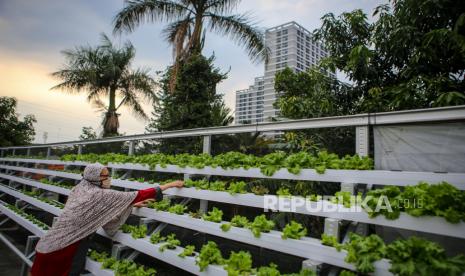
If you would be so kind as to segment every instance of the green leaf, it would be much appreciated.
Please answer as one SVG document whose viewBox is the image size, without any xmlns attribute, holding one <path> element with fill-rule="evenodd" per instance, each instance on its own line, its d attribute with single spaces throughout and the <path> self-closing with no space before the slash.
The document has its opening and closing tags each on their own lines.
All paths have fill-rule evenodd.
<svg viewBox="0 0 465 276">
<path fill-rule="evenodd" d="M 219 227 L 223 230 L 222 231 L 226 232 L 229 231 L 232 225 L 230 223 L 226 223 L 224 224 L 223 224 Z"/>
<path fill-rule="evenodd" d="M 301 224 L 294 221 L 292 221 L 288 224 L 287 224 L 283 230 L 282 237 L 282 239 L 286 239 L 288 238 L 295 239 L 299 239 L 307 234 L 307 229 L 302 226 Z"/>
<path fill-rule="evenodd" d="M 184 250 L 179 254 L 178 255 L 179 257 L 184 258 L 187 256 L 194 256 L 195 254 L 195 247 L 193 245 L 190 245 L 186 246 Z"/>
<path fill-rule="evenodd" d="M 224 268 L 228 273 L 228 275 L 249 275 L 252 270 L 252 258 L 250 252 L 241 251 L 239 252 L 231 252 L 229 259 L 225 261 L 226 264 Z"/>
<path fill-rule="evenodd" d="M 172 205 L 174 206 L 169 207 L 168 212 L 180 215 L 184 214 L 184 213 L 187 208 L 188 207 L 181 204 L 175 204 L 177 205 Z"/>
<path fill-rule="evenodd" d="M 222 221 L 223 212 L 217 208 L 215 206 L 212 211 L 210 211 L 206 214 L 203 215 L 202 218 L 207 221 L 217 222 L 218 223 Z"/>
<path fill-rule="evenodd" d="M 273 229 L 275 225 L 273 221 L 267 220 L 265 215 L 262 215 L 255 217 L 254 221 L 248 225 L 249 228 L 252 232 L 256 238 L 260 238 L 261 232 L 269 232 Z"/>
<path fill-rule="evenodd" d="M 196 259 L 196 263 L 199 267 L 201 272 L 205 270 L 210 264 L 220 265 L 224 264 L 224 260 L 222 256 L 221 252 L 218 248 L 216 243 L 212 241 L 208 241 L 208 243 L 204 245 L 203 245 L 197 258 Z"/>
</svg>

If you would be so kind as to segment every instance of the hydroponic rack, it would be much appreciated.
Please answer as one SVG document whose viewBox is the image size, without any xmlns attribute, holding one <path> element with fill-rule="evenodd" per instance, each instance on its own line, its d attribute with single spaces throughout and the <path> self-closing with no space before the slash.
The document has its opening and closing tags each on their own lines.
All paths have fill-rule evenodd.
<svg viewBox="0 0 465 276">
<path fill-rule="evenodd" d="M 371 114 L 362 114 L 350 116 L 287 121 L 283 122 L 197 129 L 118 137 L 96 140 L 1 148 L 1 156 L 17 154 L 17 150 L 25 150 L 28 156 L 32 148 L 47 148 L 47 157 L 51 157 L 51 151 L 54 147 L 77 146 L 78 153 L 82 153 L 82 145 L 129 141 L 129 154 L 133 154 L 135 141 L 194 136 L 204 136 L 203 152 L 210 153 L 212 135 L 262 131 L 276 131 L 331 127 L 356 127 L 356 152 L 362 156 L 368 154 L 370 125 L 394 125 L 407 123 L 465 121 L 465 106 Z M 151 170 L 147 165 L 135 164 L 111 164 L 107 166 L 113 170 L 136 171 L 152 171 L 177 173 L 186 175 L 210 175 L 337 182 L 351 185 L 359 183 L 402 186 L 415 184 L 422 180 L 432 183 L 446 181 L 460 189 L 465 190 L 465 174 L 459 173 L 410 172 L 390 171 L 326 170 L 324 174 L 318 174 L 315 170 L 305 169 L 295 176 L 283 168 L 271 176 L 264 176 L 258 168 L 244 169 L 227 169 L 206 167 L 202 169 L 186 168 L 170 165 L 164 168 L 157 166 Z M 184 215 L 180 215 L 143 208 L 133 210 L 134 215 L 228 239 L 232 239 L 252 245 L 347 269 L 355 270 L 353 266 L 344 261 L 346 253 L 321 244 L 320 240 L 306 237 L 299 240 L 281 239 L 281 232 L 275 231 L 264 233 L 257 239 L 248 230 L 234 227 L 228 232 L 223 232 L 220 228 L 221 223 L 209 222 Z M 59 215 L 62 210 L 14 189 L 13 185 L 25 185 L 64 195 L 69 195 L 69 189 L 47 184 L 25 177 L 17 176 L 23 173 L 41 174 L 46 176 L 77 180 L 82 179 L 79 174 L 36 168 L 41 164 L 73 166 L 85 166 L 87 162 L 68 162 L 50 159 L 6 158 L 0 158 L 0 179 L 8 181 L 8 185 L 0 185 L 0 192 L 7 194 L 54 215 Z M 414 217 L 403 213 L 397 220 L 388 220 L 383 217 L 370 218 L 366 212 L 348 212 L 342 207 L 334 211 L 322 211 L 310 212 L 304 206 L 296 208 L 293 212 L 333 219 L 385 226 L 465 239 L 465 223 L 452 224 L 439 217 Z M 220 266 L 211 266 L 204 272 L 200 272 L 193 257 L 181 258 L 177 256 L 182 249 L 158 252 L 159 244 L 151 244 L 148 238 L 134 240 L 130 235 L 121 232 L 111 238 L 116 241 L 138 251 L 197 275 L 227 275 L 226 271 Z M 167 190 L 164 194 L 180 197 L 200 199 L 204 204 L 208 201 L 262 208 L 264 197 L 253 194 L 242 194 L 232 195 L 226 192 L 221 192 L 191 188 L 183 188 L 175 190 Z M 39 237 L 45 232 L 0 204 L 1 212 Z M 111 184 L 116 187 L 137 190 L 155 186 L 154 185 L 121 179 L 114 179 Z M 98 263 L 88 260 L 85 267 L 92 273 L 98 275 L 110 275 L 112 271 L 100 269 Z M 383 259 L 375 263 L 375 275 L 389 275 L 389 261 Z M 337 204 L 322 200 L 309 204 L 327 204 L 330 208 Z M 98 234 L 108 237 L 103 230 L 99 230 Z M 278 206 L 277 211 L 290 211 L 281 209 Z M 296 197 L 290 199 L 303 200 Z"/>
</svg>

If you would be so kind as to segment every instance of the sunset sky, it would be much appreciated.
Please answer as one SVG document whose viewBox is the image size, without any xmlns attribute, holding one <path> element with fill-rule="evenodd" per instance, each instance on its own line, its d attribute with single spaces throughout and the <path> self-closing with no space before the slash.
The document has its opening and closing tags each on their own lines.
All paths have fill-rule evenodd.
<svg viewBox="0 0 465 276">
<path fill-rule="evenodd" d="M 99 41 L 100 33 L 112 34 L 112 20 L 116 13 L 125 5 L 121 0 L 0 0 L 0 96 L 12 96 L 18 99 L 18 111 L 21 115 L 34 114 L 38 121 L 35 125 L 36 133 L 35 143 L 43 143 L 44 132 L 48 133 L 47 142 L 77 140 L 83 126 L 98 127 L 101 121 L 100 114 L 87 103 L 84 95 L 73 95 L 49 89 L 59 82 L 50 77 L 50 73 L 57 70 L 63 65 L 64 59 L 60 51 L 80 45 L 96 45 Z M 320 18 L 329 11 L 337 15 L 342 12 L 360 8 L 371 16 L 374 8 L 387 1 L 373 0 L 245 0 L 239 6 L 237 12 L 242 13 L 250 10 L 261 28 L 267 28 L 291 21 L 295 21 L 311 31 L 320 26 Z M 248 87 L 256 76 L 263 74 L 263 64 L 253 64 L 248 58 L 243 48 L 233 43 L 227 38 L 208 33 L 203 54 L 208 56 L 214 53 L 216 57 L 215 64 L 225 72 L 229 70 L 228 79 L 221 83 L 217 90 L 225 95 L 227 105 L 234 110 L 234 91 Z M 153 72 L 165 69 L 172 62 L 171 49 L 161 36 L 162 23 L 145 23 L 132 34 L 112 37 L 115 42 L 131 41 L 137 50 L 133 67 L 149 67 Z M 122 110 L 120 118 L 120 132 L 128 134 L 143 133 L 146 122 L 135 119 L 127 110 Z M 151 112 L 149 105 L 146 112 Z"/>
</svg>

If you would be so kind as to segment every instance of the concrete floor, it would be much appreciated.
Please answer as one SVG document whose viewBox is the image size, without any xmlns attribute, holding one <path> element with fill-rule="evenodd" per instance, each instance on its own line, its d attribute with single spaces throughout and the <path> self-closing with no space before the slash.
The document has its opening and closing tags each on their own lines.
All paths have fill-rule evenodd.
<svg viewBox="0 0 465 276">
<path fill-rule="evenodd" d="M 8 247 L 4 243 L 0 241 L 0 276 L 20 276 L 21 268 L 22 263 L 20 258 Z M 25 242 L 27 239 L 27 233 L 23 231 L 23 229 L 18 228 L 18 230 L 10 231 L 12 230 L 5 231 L 1 231 L 4 236 L 5 236 L 12 242 L 22 251 L 24 247 Z M 13 225 L 1 225 L 6 227 L 4 228 L 8 228 Z"/>
<path fill-rule="evenodd" d="M 7 276 L 20 275 L 21 267 L 21 262 L 17 255 L 12 252 L 9 248 L 5 246 L 5 244 L 0 242 L 0 275 L 3 276 Z"/>
</svg>

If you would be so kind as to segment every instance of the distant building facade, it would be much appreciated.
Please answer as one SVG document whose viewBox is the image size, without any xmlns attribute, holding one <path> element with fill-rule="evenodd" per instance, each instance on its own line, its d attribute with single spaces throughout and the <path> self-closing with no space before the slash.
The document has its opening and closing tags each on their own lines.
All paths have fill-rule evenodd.
<svg viewBox="0 0 465 276">
<path fill-rule="evenodd" d="M 279 110 L 274 109 L 273 104 L 279 96 L 274 89 L 274 78 L 276 73 L 288 67 L 297 72 L 304 71 L 315 65 L 323 58 L 329 56 L 322 44 L 313 40 L 310 32 L 295 22 L 290 22 L 266 30 L 265 35 L 265 44 L 270 50 L 270 59 L 265 65 L 264 75 L 260 77 L 255 78 L 254 84 L 245 89 L 236 91 L 235 120 L 235 124 L 258 123 L 268 121 L 272 117 L 280 117 Z M 330 76 L 335 77 L 335 72 L 327 72 Z"/>
</svg>

